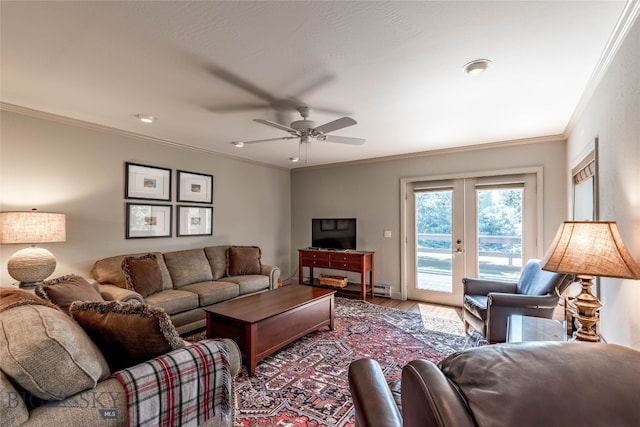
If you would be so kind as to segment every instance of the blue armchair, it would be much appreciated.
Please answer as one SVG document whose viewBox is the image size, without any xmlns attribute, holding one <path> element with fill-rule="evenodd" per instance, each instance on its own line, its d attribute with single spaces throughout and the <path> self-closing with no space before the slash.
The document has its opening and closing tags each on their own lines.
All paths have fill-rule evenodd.
<svg viewBox="0 0 640 427">
<path fill-rule="evenodd" d="M 489 343 L 506 342 L 507 319 L 509 315 L 516 314 L 535 317 L 552 318 L 554 310 L 558 303 L 559 296 L 575 279 L 573 275 L 550 272 L 541 269 L 540 260 L 532 259 L 527 262 L 517 283 L 503 282 L 472 278 L 464 278 L 463 318 L 466 332 L 472 327 L 486 338 Z"/>
</svg>

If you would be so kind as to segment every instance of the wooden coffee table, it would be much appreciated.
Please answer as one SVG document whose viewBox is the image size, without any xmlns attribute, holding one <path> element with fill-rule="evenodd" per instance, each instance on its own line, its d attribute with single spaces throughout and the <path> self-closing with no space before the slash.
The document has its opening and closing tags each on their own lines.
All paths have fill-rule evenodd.
<svg viewBox="0 0 640 427">
<path fill-rule="evenodd" d="M 334 330 L 334 298 L 335 290 L 299 285 L 289 285 L 277 289 L 217 304 L 204 308 L 206 315 L 206 334 L 208 338 L 231 338 L 238 344 L 250 376 L 254 375 L 257 362 L 299 338 L 317 329 L 328 326 L 330 330 Z"/>
</svg>

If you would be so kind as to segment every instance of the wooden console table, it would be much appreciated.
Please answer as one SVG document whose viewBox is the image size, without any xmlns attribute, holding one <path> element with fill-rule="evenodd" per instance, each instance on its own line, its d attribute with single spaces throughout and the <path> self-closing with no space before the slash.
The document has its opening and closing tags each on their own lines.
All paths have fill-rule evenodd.
<svg viewBox="0 0 640 427">
<path fill-rule="evenodd" d="M 299 283 L 304 284 L 303 270 L 304 266 L 309 268 L 309 280 L 308 284 L 314 284 L 313 272 L 314 268 L 323 268 L 346 271 L 359 272 L 361 277 L 360 288 L 361 299 L 366 300 L 367 289 L 366 274 L 369 273 L 369 289 L 372 299 L 374 295 L 374 251 L 356 251 L 350 250 L 346 251 L 334 250 L 308 249 L 299 249 Z"/>
</svg>

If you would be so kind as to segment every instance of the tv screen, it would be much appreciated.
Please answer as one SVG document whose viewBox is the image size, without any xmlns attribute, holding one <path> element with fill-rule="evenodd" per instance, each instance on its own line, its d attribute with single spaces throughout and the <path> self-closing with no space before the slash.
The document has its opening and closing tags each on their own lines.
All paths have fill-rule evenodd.
<svg viewBox="0 0 640 427">
<path fill-rule="evenodd" d="M 356 218 L 314 218 L 312 221 L 312 247 L 327 249 L 356 250 Z"/>
</svg>

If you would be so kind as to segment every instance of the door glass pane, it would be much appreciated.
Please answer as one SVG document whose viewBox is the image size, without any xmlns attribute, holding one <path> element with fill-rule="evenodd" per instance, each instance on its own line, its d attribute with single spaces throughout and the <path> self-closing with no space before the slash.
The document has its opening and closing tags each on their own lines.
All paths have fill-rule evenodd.
<svg viewBox="0 0 640 427">
<path fill-rule="evenodd" d="M 513 281 L 519 278 L 522 265 L 522 212 L 523 188 L 505 188 L 476 189 L 477 200 L 478 236 L 478 277 L 486 279 L 508 281 Z"/>
<path fill-rule="evenodd" d="M 453 292 L 452 285 L 452 216 L 453 212 L 452 205 L 452 190 L 440 190 L 436 191 L 415 192 L 416 244 L 416 289 L 443 292 Z"/>
</svg>

